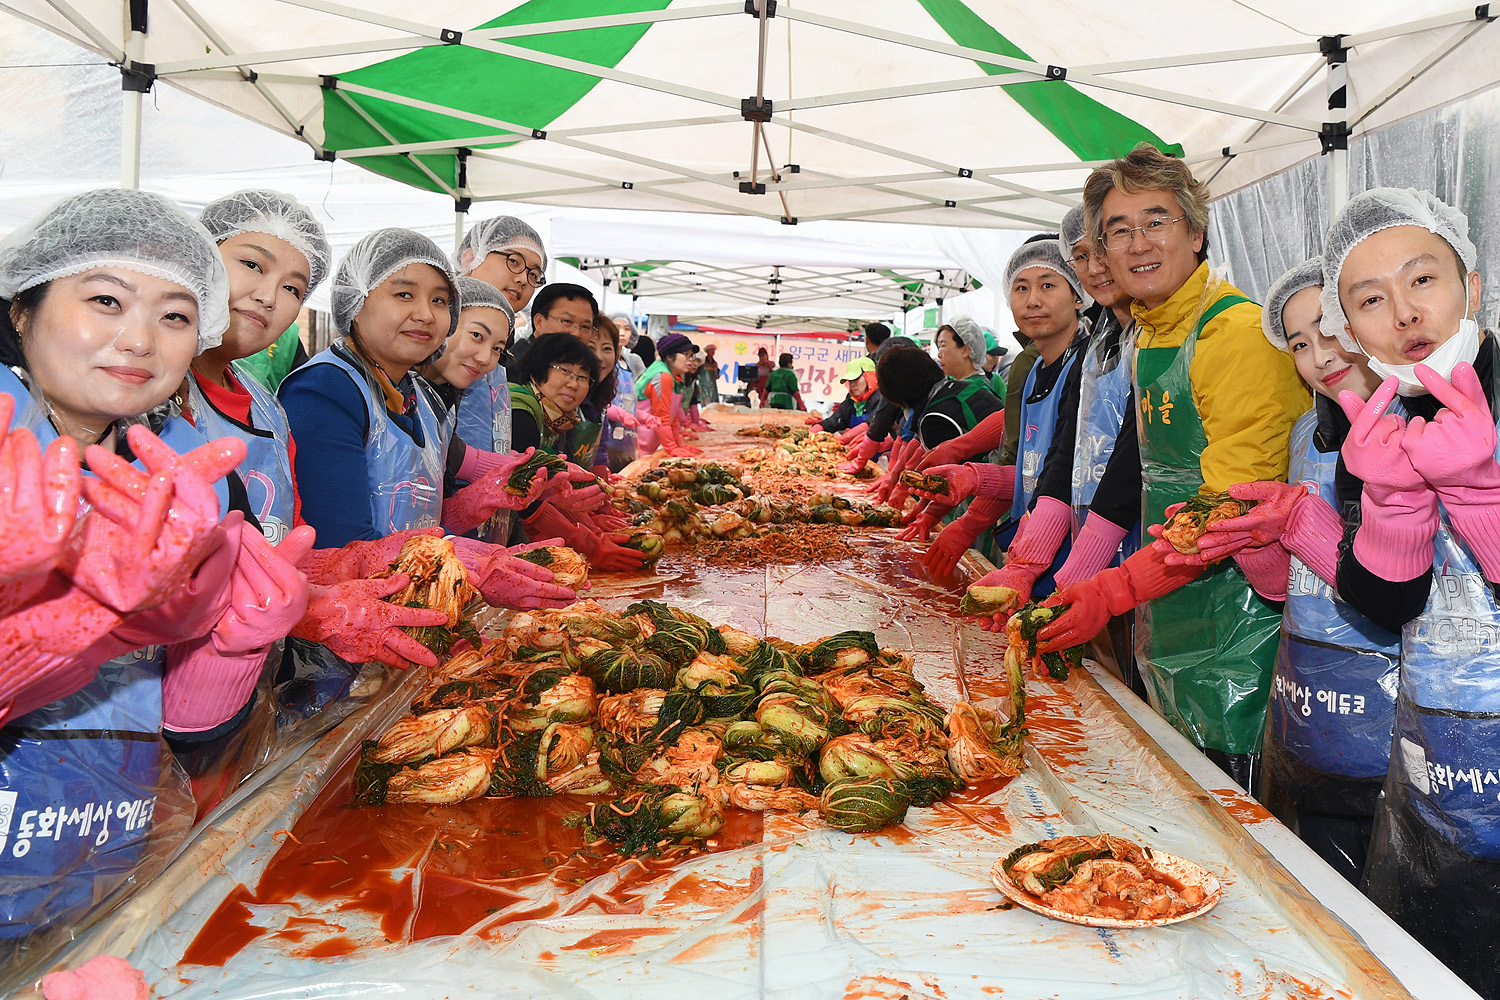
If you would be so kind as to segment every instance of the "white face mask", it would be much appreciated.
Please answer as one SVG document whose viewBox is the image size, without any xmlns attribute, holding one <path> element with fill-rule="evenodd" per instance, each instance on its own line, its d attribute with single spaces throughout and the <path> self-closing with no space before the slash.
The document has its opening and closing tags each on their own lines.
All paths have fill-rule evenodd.
<svg viewBox="0 0 1500 1000">
<path fill-rule="evenodd" d="M 1429 391 L 1417 378 L 1415 370 L 1416 364 L 1425 364 L 1441 377 L 1451 381 L 1453 370 L 1459 362 L 1474 364 L 1481 342 L 1481 334 L 1476 321 L 1470 317 L 1460 321 L 1457 333 L 1439 346 L 1424 361 L 1403 365 L 1394 365 L 1381 362 L 1366 351 L 1369 367 L 1380 379 L 1395 377 L 1398 381 L 1398 395 L 1410 397 L 1428 395 Z M 1468 310 L 1467 280 L 1466 283 L 1466 313 Z"/>
</svg>

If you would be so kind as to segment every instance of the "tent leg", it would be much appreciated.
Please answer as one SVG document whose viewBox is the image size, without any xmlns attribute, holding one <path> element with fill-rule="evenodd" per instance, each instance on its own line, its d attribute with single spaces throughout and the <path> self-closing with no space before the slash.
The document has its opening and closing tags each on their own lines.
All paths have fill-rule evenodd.
<svg viewBox="0 0 1500 1000">
<path fill-rule="evenodd" d="M 1347 148 L 1333 149 L 1328 155 L 1330 190 L 1330 219 L 1337 216 L 1348 200 L 1348 166 L 1347 162 L 1348 152 Z"/>
<path fill-rule="evenodd" d="M 121 145 L 121 168 L 120 187 L 127 189 L 137 189 L 140 183 L 140 159 L 143 92 L 128 89 L 123 91 L 123 111 Z M 133 30 L 127 40 L 125 50 L 128 59 L 138 61 L 144 52 L 145 33 Z"/>
<path fill-rule="evenodd" d="M 461 246 L 464 233 L 465 213 L 460 210 L 455 210 L 454 216 L 453 253 L 456 261 L 461 251 Z"/>
</svg>

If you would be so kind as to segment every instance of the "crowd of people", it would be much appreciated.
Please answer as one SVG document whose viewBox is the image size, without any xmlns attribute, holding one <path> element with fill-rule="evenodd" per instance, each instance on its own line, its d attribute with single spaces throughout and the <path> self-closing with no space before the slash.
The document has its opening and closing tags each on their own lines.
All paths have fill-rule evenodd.
<svg viewBox="0 0 1500 1000">
<path fill-rule="evenodd" d="M 189 779 L 224 766 L 259 720 L 311 716 L 347 694 L 363 663 L 434 665 L 435 655 L 402 629 L 446 622 L 443 612 L 388 604 L 406 578 L 373 579 L 415 535 L 447 535 L 487 603 L 514 608 L 563 606 L 577 595 L 521 556 L 529 546 L 561 540 L 603 572 L 642 567 L 598 483 L 643 454 L 693 455 L 722 373 L 712 351 L 673 331 L 653 341 L 578 285 L 543 282 L 549 257 L 535 230 L 511 216 L 473 224 L 454 258 L 411 230 L 376 230 L 335 263 L 322 228 L 304 206 L 275 191 L 237 191 L 191 217 L 157 194 L 104 189 L 67 198 L 0 243 L 0 496 L 0 789 L 14 817 L 0 853 L 0 937 L 12 942 L 77 921 L 142 867 L 167 815 L 202 812 Z M 1095 170 L 1059 231 L 1026 241 L 1006 263 L 1008 301 L 1025 350 L 1013 361 L 973 319 L 957 316 L 937 330 L 931 350 L 876 323 L 841 378 L 847 397 L 810 426 L 842 435 L 854 470 L 885 460 L 873 494 L 899 508 L 935 579 L 977 547 L 1001 567 L 977 582 L 1009 596 L 981 625 L 995 632 L 1033 598 L 1060 611 L 1040 635 L 1043 653 L 1097 640 L 1134 691 L 1485 996 L 1500 996 L 1500 944 L 1452 933 L 1492 917 L 1500 875 L 1500 656 L 1500 465 L 1497 461 L 1495 340 L 1475 323 L 1481 282 L 1464 215 L 1425 192 L 1376 189 L 1353 198 L 1327 229 L 1323 255 L 1288 271 L 1259 306 L 1207 264 L 1208 193 L 1181 161 L 1144 146 Z M 335 342 L 267 386 L 247 362 L 284 339 L 312 291 L 329 282 Z M 791 355 L 761 352 L 749 384 L 765 408 L 807 410 Z M 1186 505 L 1229 496 L 1249 510 L 1212 524 L 1189 554 L 1161 539 L 1161 525 Z M 507 489 L 512 473 L 540 452 L 566 458 L 566 472 L 537 474 L 522 496 Z M 906 469 L 945 477 L 946 494 L 907 488 Z"/>
</svg>

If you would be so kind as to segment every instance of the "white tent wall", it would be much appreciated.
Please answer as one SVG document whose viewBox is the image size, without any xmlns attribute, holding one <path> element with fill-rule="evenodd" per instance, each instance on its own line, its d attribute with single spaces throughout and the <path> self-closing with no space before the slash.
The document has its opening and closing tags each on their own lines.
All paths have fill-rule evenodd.
<svg viewBox="0 0 1500 1000">
<path fill-rule="evenodd" d="M 1478 250 L 1478 271 L 1485 277 L 1479 314 L 1481 326 L 1492 326 L 1500 309 L 1500 206 L 1494 194 L 1500 188 L 1500 92 L 1492 91 L 1404 121 L 1350 143 L 1348 189 L 1351 194 L 1381 186 L 1427 189 L 1467 214 L 1470 236 Z M 1312 160 L 1213 202 L 1209 240 L 1211 261 L 1228 265 L 1232 280 L 1254 298 L 1260 298 L 1285 270 L 1322 251 L 1322 241 L 1329 222 L 1329 180 L 1321 160 Z"/>
</svg>

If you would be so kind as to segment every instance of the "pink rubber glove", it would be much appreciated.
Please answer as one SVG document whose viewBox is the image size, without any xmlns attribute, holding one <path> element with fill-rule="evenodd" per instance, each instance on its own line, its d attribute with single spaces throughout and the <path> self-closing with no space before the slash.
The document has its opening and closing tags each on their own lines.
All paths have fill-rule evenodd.
<svg viewBox="0 0 1500 1000">
<path fill-rule="evenodd" d="M 126 961 L 111 955 L 98 955 L 74 969 L 50 973 L 42 977 L 41 984 L 44 1000 L 150 1000 L 150 992 L 143 973 L 129 965 Z"/>
<path fill-rule="evenodd" d="M 1307 485 L 1267 481 L 1236 484 L 1228 488 L 1227 493 L 1236 499 L 1257 502 L 1246 514 L 1214 523 L 1198 540 L 1199 552 L 1188 554 L 1178 552 L 1174 549 L 1165 553 L 1168 563 L 1176 565 L 1210 565 L 1247 548 L 1256 548 L 1280 542 L 1295 508 L 1312 497 Z"/>
<path fill-rule="evenodd" d="M 0 620 L 0 725 L 84 688 L 93 679 L 99 666 L 115 655 L 106 648 L 94 648 L 121 620 L 120 616 L 74 586 L 59 573 L 51 573 L 45 585 L 26 606 Z"/>
<path fill-rule="evenodd" d="M 1240 549 L 1233 557 L 1247 580 L 1259 595 L 1270 601 L 1284 601 L 1287 596 L 1290 572 L 1290 552 L 1278 541 L 1259 547 Z"/>
<path fill-rule="evenodd" d="M 1429 424 L 1419 416 L 1411 418 L 1401 447 L 1414 468 L 1436 490 L 1457 533 L 1470 544 L 1488 580 L 1500 580 L 1500 465 L 1495 462 L 1496 428 L 1483 388 L 1471 365 L 1462 362 L 1454 368 L 1451 385 L 1424 364 L 1414 369 L 1418 378 L 1444 407 Z"/>
<path fill-rule="evenodd" d="M 1097 513 L 1090 511 L 1073 544 L 1066 560 L 1054 575 L 1056 587 L 1060 590 L 1069 585 L 1097 574 L 1109 565 L 1129 531 L 1120 527 Z"/>
<path fill-rule="evenodd" d="M 617 405 L 612 405 L 607 408 L 606 413 L 609 419 L 614 422 L 622 425 L 627 428 L 632 429 L 636 428 L 637 424 L 637 417 Z"/>
<path fill-rule="evenodd" d="M 381 539 L 352 541 L 339 548 L 313 550 L 298 566 L 313 584 L 331 585 L 344 581 L 365 578 L 389 568 L 397 559 L 406 542 L 413 537 L 421 536 L 442 537 L 445 533 L 441 527 L 410 529 L 394 533 Z"/>
<path fill-rule="evenodd" d="M 1065 588 L 1043 602 L 1046 607 L 1067 606 L 1067 610 L 1038 632 L 1038 653 L 1056 652 L 1089 642 L 1103 630 L 1110 617 L 1123 614 L 1145 602 L 1166 595 L 1197 578 L 1204 570 L 1199 566 L 1171 566 L 1164 561 L 1162 553 L 1149 546 L 1134 554 L 1119 567 L 1109 569 Z"/>
<path fill-rule="evenodd" d="M 838 471 L 846 474 L 853 475 L 864 469 L 867 463 L 878 455 L 881 450 L 881 443 L 863 437 L 850 451 L 850 462 L 838 467 Z"/>
<path fill-rule="evenodd" d="M 244 531 L 243 513 L 231 510 L 211 537 L 209 552 L 172 595 L 159 605 L 126 615 L 120 625 L 110 635 L 124 644 L 123 652 L 155 644 L 172 645 L 207 636 L 228 610 L 232 595 L 233 571 L 239 557 L 241 535 Z"/>
<path fill-rule="evenodd" d="M 174 732 L 195 733 L 212 729 L 232 719 L 252 697 L 270 648 L 269 644 L 256 649 L 231 654 L 219 653 L 212 638 L 202 638 L 191 642 L 171 645 L 167 650 L 167 663 L 162 682 L 163 727 Z"/>
<path fill-rule="evenodd" d="M 442 524 L 455 534 L 463 534 L 481 525 L 498 510 L 520 510 L 532 505 L 548 488 L 549 478 L 545 470 L 537 470 L 524 496 L 516 496 L 506 489 L 511 473 L 535 454 L 535 448 L 520 454 L 504 455 L 467 447 L 463 463 L 458 471 L 458 478 L 470 483 L 442 501 Z"/>
<path fill-rule="evenodd" d="M 410 581 L 406 573 L 379 579 L 350 579 L 327 586 L 315 584 L 310 587 L 307 611 L 290 633 L 294 637 L 321 644 L 350 663 L 380 662 L 403 670 L 410 665 L 437 666 L 436 656 L 429 649 L 400 629 L 444 625 L 448 622 L 447 614 L 439 610 L 400 607 L 384 600 L 405 588 Z"/>
<path fill-rule="evenodd" d="M 924 500 L 903 517 L 902 523 L 904 527 L 897 535 L 897 539 L 909 541 L 913 540 L 928 541 L 932 530 L 952 509 L 952 505 L 939 504 L 931 500 Z"/>
<path fill-rule="evenodd" d="M 659 418 L 649 411 L 645 412 L 638 410 L 636 415 L 637 427 L 641 429 L 656 430 L 660 428 L 661 422 Z"/>
<path fill-rule="evenodd" d="M 0 586 L 48 573 L 56 566 L 72 534 L 78 516 L 81 481 L 78 444 L 66 434 L 53 441 L 43 455 L 32 433 L 24 427 L 6 431 L 12 418 L 14 402 L 9 395 L 0 393 L 0 433 L 4 433 L 4 443 L 0 447 Z M 15 605 L 0 604 L 0 609 L 8 610 Z"/>
<path fill-rule="evenodd" d="M 952 573 L 963 556 L 973 545 L 982 532 L 997 523 L 1009 505 L 998 500 L 987 498 L 977 498 L 962 515 L 944 527 L 924 555 L 924 565 L 932 576 L 945 576 Z"/>
<path fill-rule="evenodd" d="M 882 474 L 869 484 L 867 489 L 877 503 L 882 502 L 888 497 L 897 484 L 897 474 L 896 470 L 904 443 L 898 438 L 892 437 L 890 449 L 887 454 L 887 468 Z"/>
<path fill-rule="evenodd" d="M 1294 509 L 1282 538 L 1283 545 L 1330 586 L 1337 587 L 1337 575 L 1338 545 L 1342 542 L 1345 526 L 1342 516 L 1320 495 L 1311 495 L 1308 500 L 1298 504 Z"/>
<path fill-rule="evenodd" d="M 972 457 L 990 452 L 1003 443 L 1005 435 L 1003 411 L 998 411 L 982 421 L 971 430 L 934 448 L 916 467 L 920 471 L 925 471 L 933 466 L 963 463 L 969 461 Z"/>
<path fill-rule="evenodd" d="M 240 550 L 231 575 L 228 609 L 213 627 L 210 637 L 212 648 L 209 652 L 228 657 L 268 648 L 270 644 L 285 637 L 304 615 L 307 606 L 309 583 L 297 566 L 311 551 L 315 536 L 314 528 L 305 525 L 294 529 L 274 549 L 260 532 L 245 530 L 239 532 Z"/>
<path fill-rule="evenodd" d="M 868 436 L 866 425 L 862 424 L 847 429 L 839 433 L 838 439 L 842 445 L 848 446 L 852 445 L 855 441 Z"/>
<path fill-rule="evenodd" d="M 129 444 L 150 472 L 140 472 L 114 453 L 95 445 L 86 449 L 87 462 L 97 478 L 88 478 L 82 486 L 96 512 L 85 519 L 81 554 L 69 571 L 76 584 L 104 604 L 126 613 L 157 605 L 180 588 L 201 561 L 221 516 L 212 483 L 234 469 L 247 453 L 244 442 L 226 437 L 180 456 L 139 424 L 128 429 Z"/>
<path fill-rule="evenodd" d="M 621 515 L 609 513 L 607 509 L 598 513 L 588 515 L 590 522 L 599 533 L 624 532 L 630 527 L 629 519 Z"/>
<path fill-rule="evenodd" d="M 1433 564 L 1433 542 L 1438 526 L 1438 495 L 1412 465 L 1402 445 L 1407 426 L 1403 418 L 1383 413 L 1396 395 L 1397 379 L 1385 379 L 1366 404 L 1354 392 L 1341 392 L 1339 402 L 1352 424 L 1341 451 L 1347 470 L 1364 482 L 1361 500 L 1361 523 L 1355 534 L 1352 549 L 1360 564 L 1382 578 L 1398 583 L 1418 578 Z"/>
<path fill-rule="evenodd" d="M 1007 587 L 1017 593 L 1016 608 L 1030 601 L 1035 582 L 1051 565 L 1071 526 L 1071 507 L 1051 497 L 1039 497 L 1033 509 L 1022 517 L 1006 554 L 1004 565 L 981 580 L 984 586 Z M 1012 612 L 1007 610 L 976 618 L 980 625 L 988 631 L 1002 631 Z"/>
<path fill-rule="evenodd" d="M 479 589 L 485 601 L 493 606 L 527 609 L 562 607 L 578 600 L 574 591 L 552 582 L 554 578 L 552 571 L 514 556 L 503 547 L 476 543 L 459 546 L 455 539 L 455 547 L 469 574 L 470 581 Z"/>
<path fill-rule="evenodd" d="M 979 494 L 979 480 L 974 469 L 966 464 L 936 466 L 927 470 L 927 474 L 943 476 L 948 482 L 948 489 L 946 493 L 936 493 L 918 488 L 911 490 L 917 497 L 925 499 L 935 499 L 956 504 Z"/>
</svg>

